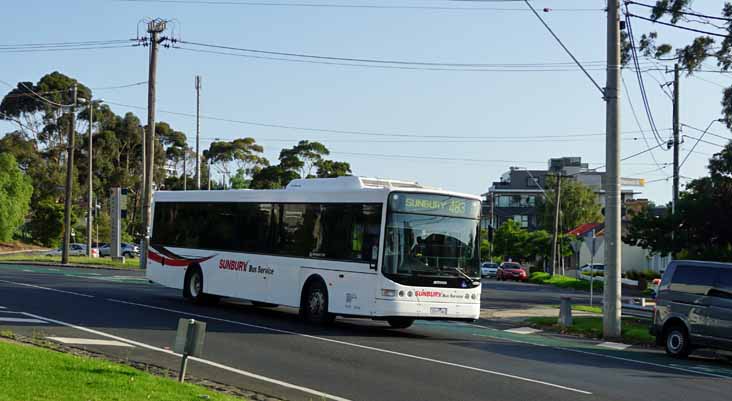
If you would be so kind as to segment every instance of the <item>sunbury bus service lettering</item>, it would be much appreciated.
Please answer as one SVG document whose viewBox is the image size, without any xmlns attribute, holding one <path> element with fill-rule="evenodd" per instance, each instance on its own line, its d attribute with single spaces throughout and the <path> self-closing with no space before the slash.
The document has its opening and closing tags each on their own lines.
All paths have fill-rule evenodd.
<svg viewBox="0 0 732 401">
<path fill-rule="evenodd" d="M 249 261 L 241 261 L 226 259 L 221 259 L 219 262 L 219 269 L 254 273 L 271 275 L 274 273 L 274 269 L 270 267 L 256 266 L 251 265 Z"/>
</svg>

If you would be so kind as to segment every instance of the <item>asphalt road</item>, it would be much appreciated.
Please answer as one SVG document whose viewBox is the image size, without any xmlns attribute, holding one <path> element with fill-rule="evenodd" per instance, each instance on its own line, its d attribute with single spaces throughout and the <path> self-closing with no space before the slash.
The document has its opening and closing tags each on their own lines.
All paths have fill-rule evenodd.
<svg viewBox="0 0 732 401">
<path fill-rule="evenodd" d="M 492 328 L 467 324 L 420 322 L 408 330 L 388 330 L 384 324 L 367 320 L 340 319 L 331 327 L 314 327 L 298 321 L 295 310 L 255 308 L 244 302 L 225 302 L 213 308 L 188 304 L 182 300 L 178 291 L 147 284 L 138 273 L 81 269 L 55 269 L 0 265 L 0 330 L 9 329 L 28 336 L 52 336 L 120 340 L 134 347 L 88 345 L 92 350 L 176 369 L 180 359 L 170 354 L 178 318 L 202 319 L 209 324 L 203 359 L 191 361 L 190 374 L 288 399 L 393 400 L 701 400 L 725 400 L 732 389 L 732 364 L 696 358 L 686 362 L 674 361 L 656 352 L 606 350 L 591 342 L 569 341 L 538 335 L 519 335 Z M 560 291 L 547 291 L 533 286 L 489 282 L 485 284 L 484 303 L 520 303 L 530 298 L 538 302 L 555 303 Z"/>
</svg>

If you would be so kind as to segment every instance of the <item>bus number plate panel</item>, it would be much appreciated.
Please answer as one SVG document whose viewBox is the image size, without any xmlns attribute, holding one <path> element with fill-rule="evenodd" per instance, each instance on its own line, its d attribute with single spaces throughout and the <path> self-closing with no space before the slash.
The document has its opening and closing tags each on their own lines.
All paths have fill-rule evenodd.
<svg viewBox="0 0 732 401">
<path fill-rule="evenodd" d="M 447 308 L 443 307 L 431 307 L 430 310 L 430 314 L 435 315 L 447 315 Z"/>
</svg>

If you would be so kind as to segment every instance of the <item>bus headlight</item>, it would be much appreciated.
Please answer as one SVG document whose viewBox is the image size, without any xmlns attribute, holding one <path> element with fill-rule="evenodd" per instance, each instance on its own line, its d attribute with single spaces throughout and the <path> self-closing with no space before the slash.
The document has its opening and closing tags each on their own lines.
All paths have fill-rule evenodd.
<svg viewBox="0 0 732 401">
<path fill-rule="evenodd" d="M 475 300 L 476 298 L 476 294 L 472 294 L 471 297 L 472 300 Z"/>
<path fill-rule="evenodd" d="M 401 297 L 404 297 L 405 293 L 403 290 L 400 290 L 398 294 L 400 298 Z"/>
<path fill-rule="evenodd" d="M 412 297 L 413 294 L 412 291 L 408 291 L 407 295 L 408 297 Z"/>
<path fill-rule="evenodd" d="M 395 297 L 397 292 L 393 289 L 382 289 L 381 292 L 383 297 Z"/>
</svg>

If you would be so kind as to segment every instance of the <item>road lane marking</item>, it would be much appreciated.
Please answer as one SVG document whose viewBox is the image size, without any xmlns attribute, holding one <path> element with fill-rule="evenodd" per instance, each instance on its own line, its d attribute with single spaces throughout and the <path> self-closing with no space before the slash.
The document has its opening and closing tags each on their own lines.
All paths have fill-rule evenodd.
<svg viewBox="0 0 732 401">
<path fill-rule="evenodd" d="M 702 370 L 696 370 L 689 368 L 684 368 L 677 365 L 668 365 L 629 358 L 615 356 L 594 352 L 559 346 L 536 343 L 508 338 L 481 334 L 473 334 L 476 336 L 502 340 L 541 347 L 551 348 L 562 351 L 568 351 L 582 354 L 589 355 L 617 360 L 661 368 L 669 370 L 677 370 L 704 376 L 704 375 L 714 377 L 726 379 L 730 379 L 730 376 L 719 375 L 706 372 Z"/>
<path fill-rule="evenodd" d="M 604 342 L 602 343 L 596 345 L 596 346 L 610 349 L 619 350 L 624 350 L 629 347 L 631 346 L 627 344 L 618 343 L 614 342 Z"/>
<path fill-rule="evenodd" d="M 6 307 L 2 306 L 0 306 L 0 309 L 8 309 Z"/>
<path fill-rule="evenodd" d="M 24 283 L 15 282 L 11 281 L 4 280 L 0 280 L 2 282 L 12 284 L 34 288 L 62 293 L 79 296 L 90 298 L 94 298 L 94 296 L 92 295 L 85 294 L 68 291 L 60 290 L 52 288 L 45 287 Z"/>
<path fill-rule="evenodd" d="M 194 357 L 189 357 L 189 360 L 193 360 L 201 363 L 252 378 L 284 387 L 313 395 L 317 397 L 335 401 L 351 401 L 351 400 L 308 388 L 278 380 L 235 368 L 202 358 Z M 52 323 L 72 328 L 100 336 L 127 343 L 131 345 L 150 350 L 156 351 L 179 357 L 183 356 L 170 350 L 158 347 L 122 337 L 117 336 L 85 327 L 29 313 L 23 311 L 23 314 L 32 318 L 39 319 Z"/>
<path fill-rule="evenodd" d="M 46 321 L 33 318 L 20 318 L 4 317 L 0 317 L 0 322 L 17 323 L 40 323 L 44 324 L 48 323 Z"/>
<path fill-rule="evenodd" d="M 176 313 L 248 327 L 274 332 L 299 336 L 305 338 L 338 344 L 382 353 L 444 365 L 509 378 L 578 393 L 591 396 L 592 392 L 534 379 L 476 367 L 410 354 L 343 341 L 337 340 L 286 330 L 236 321 L 184 311 L 131 302 L 114 299 L 107 299 L 108 301 Z"/>
<path fill-rule="evenodd" d="M 506 332 L 525 335 L 528 334 L 533 334 L 543 331 L 529 327 L 518 327 L 520 328 L 516 328 L 504 330 Z"/>
<path fill-rule="evenodd" d="M 48 339 L 58 342 L 66 344 L 79 345 L 100 345 L 111 346 L 130 347 L 134 347 L 134 346 L 124 342 L 113 340 L 88 339 L 84 338 L 55 337 L 54 337 L 45 337 Z"/>
</svg>

